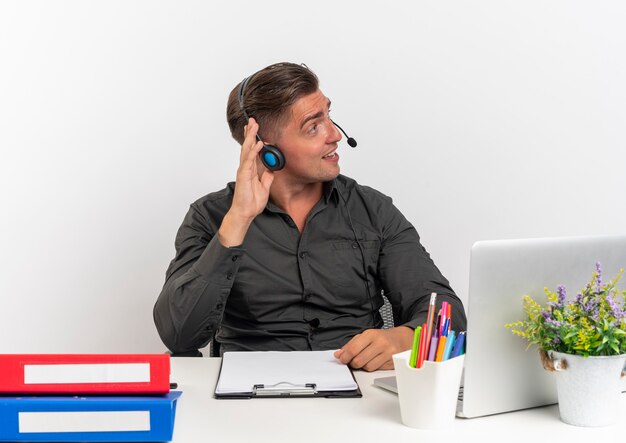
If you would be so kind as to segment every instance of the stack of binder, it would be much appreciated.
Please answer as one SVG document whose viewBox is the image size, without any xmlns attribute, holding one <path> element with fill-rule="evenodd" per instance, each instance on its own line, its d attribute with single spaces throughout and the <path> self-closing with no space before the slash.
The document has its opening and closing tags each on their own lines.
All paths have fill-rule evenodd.
<svg viewBox="0 0 626 443">
<path fill-rule="evenodd" d="M 23 442 L 75 442 L 79 441 L 100 442 L 120 441 L 131 442 L 164 442 L 172 440 L 177 399 L 181 396 L 181 391 L 170 391 L 170 356 L 165 354 L 0 354 L 0 441 Z"/>
</svg>

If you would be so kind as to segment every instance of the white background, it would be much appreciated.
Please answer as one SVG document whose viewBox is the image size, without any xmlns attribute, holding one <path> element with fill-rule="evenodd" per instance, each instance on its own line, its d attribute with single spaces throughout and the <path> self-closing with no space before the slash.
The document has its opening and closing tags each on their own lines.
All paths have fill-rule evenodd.
<svg viewBox="0 0 626 443">
<path fill-rule="evenodd" d="M 626 181 L 626 4 L 622 1 L 537 0 L 327 1 L 104 1 L 2 1 L 0 12 L 0 352 L 164 352 L 153 322 L 151 310 L 164 282 L 165 270 L 174 253 L 174 236 L 191 202 L 233 180 L 239 153 L 225 122 L 226 95 L 240 80 L 268 64 L 283 61 L 304 62 L 320 76 L 322 91 L 333 100 L 333 117 L 360 144 L 354 151 L 343 142 L 340 149 L 342 172 L 389 195 L 418 230 L 427 249 L 463 300 L 467 297 L 470 246 L 477 240 L 489 239 L 625 233 Z"/>
</svg>

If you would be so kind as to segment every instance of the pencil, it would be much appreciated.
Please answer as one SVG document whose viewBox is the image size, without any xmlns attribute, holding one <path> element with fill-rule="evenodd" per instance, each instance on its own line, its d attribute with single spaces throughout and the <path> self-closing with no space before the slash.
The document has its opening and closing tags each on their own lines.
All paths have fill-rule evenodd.
<svg viewBox="0 0 626 443">
<path fill-rule="evenodd" d="M 425 355 L 428 356 L 428 353 L 433 331 L 433 325 L 435 312 L 435 308 L 437 295 L 435 292 L 431 292 L 429 307 L 427 316 L 426 327 L 426 334 Z"/>
</svg>

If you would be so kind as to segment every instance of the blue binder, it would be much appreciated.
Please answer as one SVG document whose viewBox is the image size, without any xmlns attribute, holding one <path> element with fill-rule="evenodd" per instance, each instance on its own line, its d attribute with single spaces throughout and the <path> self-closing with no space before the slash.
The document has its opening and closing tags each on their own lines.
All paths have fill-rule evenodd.
<svg viewBox="0 0 626 443">
<path fill-rule="evenodd" d="M 177 400 L 183 392 L 172 391 L 165 395 L 99 396 L 0 396 L 0 441 L 25 442 L 75 442 L 79 441 L 100 442 L 122 441 L 127 442 L 161 442 L 172 441 Z"/>
</svg>

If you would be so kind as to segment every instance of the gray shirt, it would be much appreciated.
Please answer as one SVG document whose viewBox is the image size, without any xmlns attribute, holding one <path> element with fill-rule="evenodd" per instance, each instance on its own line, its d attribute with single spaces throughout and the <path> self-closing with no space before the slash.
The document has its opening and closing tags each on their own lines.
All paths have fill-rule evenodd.
<svg viewBox="0 0 626 443">
<path fill-rule="evenodd" d="M 437 304 L 447 300 L 452 306 L 453 330 L 465 330 L 466 318 L 462 304 L 421 244 L 417 232 L 393 204 L 390 198 L 341 174 L 334 180 L 324 184 L 324 195 L 309 214 L 301 234 L 287 213 L 270 202 L 251 224 L 243 244 L 238 247 L 227 248 L 221 245 L 216 235 L 224 216 L 231 206 L 235 183 L 229 183 L 225 189 L 205 196 L 192 204 L 176 236 L 176 253 L 167 270 L 165 284 L 154 308 L 155 324 L 164 343 L 172 352 L 187 352 L 206 346 L 215 334 L 222 351 L 243 350 L 323 350 L 340 348 L 354 336 L 370 328 L 380 328 L 383 322 L 378 310 L 383 304 L 382 291 L 392 304 L 395 326 L 404 325 L 414 328 L 425 322 L 431 292 L 438 293 Z"/>
</svg>

